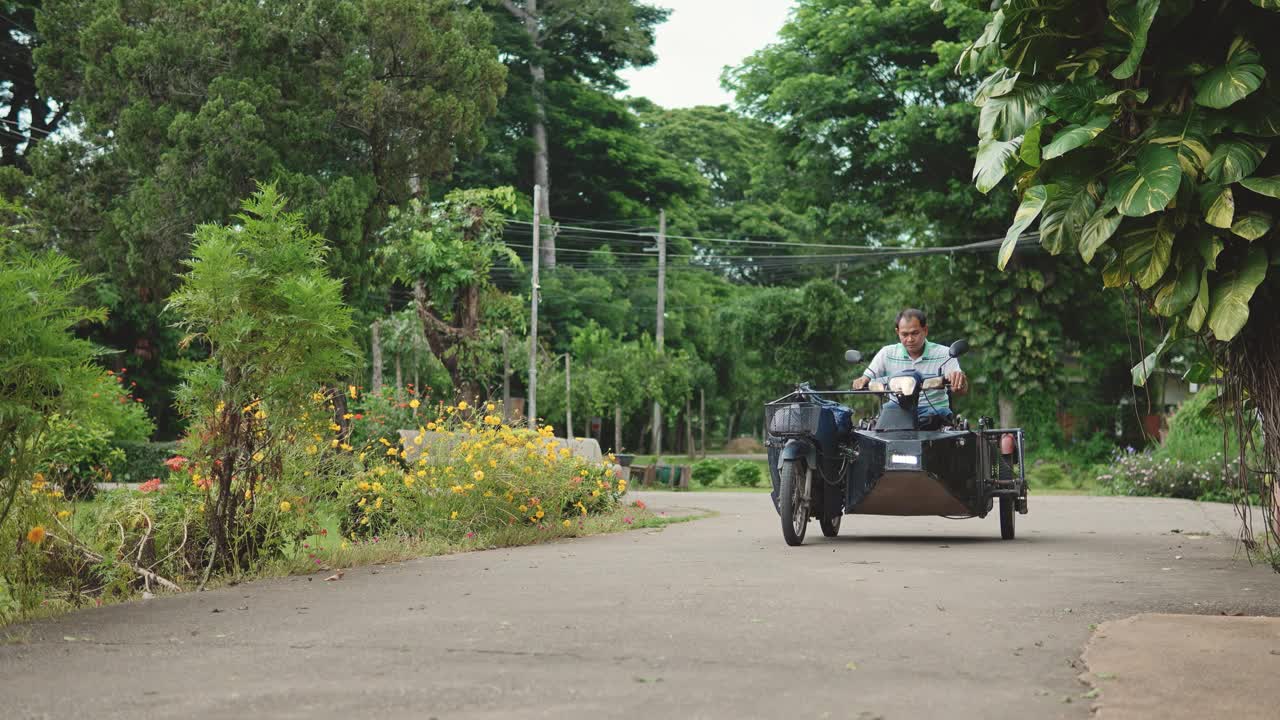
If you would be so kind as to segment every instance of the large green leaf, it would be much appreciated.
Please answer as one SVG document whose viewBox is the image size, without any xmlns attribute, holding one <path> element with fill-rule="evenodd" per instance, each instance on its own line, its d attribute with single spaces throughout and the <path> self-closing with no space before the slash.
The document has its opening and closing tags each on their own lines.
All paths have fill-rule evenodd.
<svg viewBox="0 0 1280 720">
<path fill-rule="evenodd" d="M 1174 196 L 1181 181 L 1182 173 L 1176 152 L 1167 146 L 1148 144 L 1139 151 L 1135 165 L 1120 171 L 1112 179 L 1109 186 L 1107 198 L 1121 214 L 1132 217 L 1142 217 L 1163 210 Z"/>
<path fill-rule="evenodd" d="M 1188 329 L 1194 332 L 1199 332 L 1203 326 L 1208 314 L 1211 298 L 1208 280 L 1209 271 L 1207 267 L 1200 275 L 1199 286 L 1196 297 L 1188 314 L 1186 323 Z"/>
<path fill-rule="evenodd" d="M 1181 324 L 1175 321 L 1160 344 L 1138 364 L 1131 369 L 1131 376 L 1135 386 L 1144 386 L 1150 375 L 1158 366 L 1160 358 L 1182 337 L 1182 329 Z"/>
<path fill-rule="evenodd" d="M 1258 211 L 1254 211 L 1245 214 L 1234 222 L 1231 227 L 1231 231 L 1236 235 L 1251 241 L 1257 240 L 1267 234 L 1273 226 L 1274 219 L 1271 214 Z"/>
<path fill-rule="evenodd" d="M 1111 72 L 1114 78 L 1123 80 L 1129 78 L 1136 72 L 1147 45 L 1148 33 L 1160 4 L 1160 0 L 1137 0 L 1137 3 L 1128 3 L 1113 9 L 1110 18 L 1116 28 L 1130 39 L 1130 49 L 1124 61 Z"/>
<path fill-rule="evenodd" d="M 1112 119 L 1112 113 L 1105 113 L 1094 116 L 1088 123 L 1081 125 L 1072 125 L 1062 129 L 1055 135 L 1053 140 L 1043 149 L 1042 156 L 1046 160 L 1058 157 L 1072 150 L 1088 144 L 1110 126 Z"/>
<path fill-rule="evenodd" d="M 1043 210 L 1039 227 L 1042 246 L 1052 255 L 1057 255 L 1067 249 L 1078 245 L 1084 225 L 1096 210 L 1098 199 L 1098 192 L 1096 183 L 1089 182 L 1074 186 L 1059 185 L 1057 192 L 1053 193 Z"/>
<path fill-rule="evenodd" d="M 1176 274 L 1172 274 L 1156 291 L 1152 306 L 1158 314 L 1167 317 L 1171 317 L 1185 309 L 1194 299 L 1198 289 L 1202 266 L 1198 261 L 1192 259 L 1185 261 Z"/>
<path fill-rule="evenodd" d="M 1113 289 L 1123 287 L 1131 281 L 1132 277 L 1124 261 L 1124 256 L 1120 253 L 1112 253 L 1112 256 L 1104 266 L 1101 273 L 1104 287 Z"/>
<path fill-rule="evenodd" d="M 1114 235 L 1123 217 L 1114 211 L 1114 206 L 1110 203 L 1103 203 L 1084 225 L 1080 236 L 1079 252 L 1086 263 L 1091 262 L 1096 252 Z"/>
<path fill-rule="evenodd" d="M 1022 139 L 1016 138 L 1009 141 L 1003 141 L 991 139 L 983 140 L 979 145 L 975 160 L 973 179 L 978 190 L 983 193 L 987 193 L 996 186 L 1018 162 L 1018 152 Z"/>
<path fill-rule="evenodd" d="M 1243 99 L 1260 87 L 1266 74 L 1265 70 L 1261 64 L 1261 55 L 1253 45 L 1243 38 L 1237 37 L 1229 48 L 1226 63 L 1210 71 L 1197 80 L 1195 102 L 1200 105 L 1217 109 L 1226 108 Z"/>
<path fill-rule="evenodd" d="M 1174 234 L 1163 221 L 1151 225 L 1144 225 L 1124 232 L 1118 242 L 1122 249 L 1126 265 L 1140 288 L 1148 289 L 1158 282 L 1168 269 L 1172 254 Z"/>
<path fill-rule="evenodd" d="M 1215 149 L 1205 170 L 1207 175 L 1216 182 L 1226 185 L 1236 182 L 1252 174 L 1266 156 L 1269 146 L 1265 143 L 1240 139 L 1222 141 Z"/>
<path fill-rule="evenodd" d="M 1015 214 L 1014 222 L 1010 226 L 1002 243 L 998 255 L 998 268 L 1003 270 L 1014 251 L 1019 238 L 1041 212 L 1053 188 L 1042 185 L 1030 187 L 1024 194 L 1022 200 Z"/>
<path fill-rule="evenodd" d="M 996 96 L 987 97 L 981 106 L 979 121 L 979 137 L 983 139 L 994 139 L 1009 141 L 1023 136 L 1030 127 L 1045 115 L 1041 106 L 1042 100 L 1053 90 L 1049 83 L 1019 81 L 1006 93 Z"/>
<path fill-rule="evenodd" d="M 1251 0 L 1252 3 L 1260 8 L 1272 10 L 1280 10 L 1280 0 Z"/>
<path fill-rule="evenodd" d="M 1233 193 L 1231 187 L 1210 182 L 1200 186 L 1200 201 L 1206 222 L 1212 226 L 1225 229 L 1230 228 L 1234 220 L 1235 205 Z"/>
<path fill-rule="evenodd" d="M 1184 173 L 1197 179 L 1210 161 L 1209 141 L 1204 129 L 1204 123 L 1196 111 L 1183 117 L 1162 119 L 1156 122 L 1151 129 L 1149 143 L 1169 146 L 1177 151 Z"/>
<path fill-rule="evenodd" d="M 1132 99 L 1135 104 L 1143 104 L 1149 99 L 1149 90 L 1143 88 L 1141 89 L 1125 89 L 1113 92 L 1097 100 L 1095 104 L 1102 105 L 1117 105 L 1121 104 L 1126 100 Z"/>
<path fill-rule="evenodd" d="M 1042 162 L 1041 136 L 1043 131 L 1044 120 L 1035 123 L 1030 127 L 1024 137 L 1019 152 L 1019 159 L 1024 163 L 1032 167 L 1039 167 Z"/>
<path fill-rule="evenodd" d="M 1280 199 L 1280 176 L 1274 176 L 1266 178 L 1256 177 L 1241 179 L 1240 184 L 1244 187 L 1254 192 L 1274 198 Z"/>
<path fill-rule="evenodd" d="M 1268 267 L 1268 256 L 1266 250 L 1254 245 L 1241 263 L 1217 283 L 1212 292 L 1211 308 L 1208 317 L 1208 326 L 1218 340 L 1228 341 L 1235 337 L 1247 322 L 1250 314 L 1249 304 L 1257 288 L 1265 279 Z"/>
<path fill-rule="evenodd" d="M 1217 270 L 1217 259 L 1225 247 L 1223 240 L 1217 236 L 1205 233 L 1196 238 L 1197 250 L 1205 264 L 1208 270 Z"/>
</svg>

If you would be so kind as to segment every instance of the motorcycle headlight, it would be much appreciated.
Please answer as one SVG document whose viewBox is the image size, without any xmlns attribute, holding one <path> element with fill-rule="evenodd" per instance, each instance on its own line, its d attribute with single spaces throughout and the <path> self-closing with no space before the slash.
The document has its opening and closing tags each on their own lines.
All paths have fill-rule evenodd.
<svg viewBox="0 0 1280 720">
<path fill-rule="evenodd" d="M 925 390 L 936 390 L 944 388 L 945 386 L 944 378 L 940 377 L 934 377 L 923 380 L 921 388 Z"/>
<path fill-rule="evenodd" d="M 906 396 L 914 394 L 916 387 L 916 378 L 908 376 L 904 376 L 889 379 L 889 390 L 898 394 Z"/>
</svg>

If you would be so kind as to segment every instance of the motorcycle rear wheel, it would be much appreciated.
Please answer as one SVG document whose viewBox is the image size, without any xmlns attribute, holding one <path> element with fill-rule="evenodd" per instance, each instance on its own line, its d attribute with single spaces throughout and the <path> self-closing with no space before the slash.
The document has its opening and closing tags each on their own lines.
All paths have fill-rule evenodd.
<svg viewBox="0 0 1280 720">
<path fill-rule="evenodd" d="M 836 515 L 830 518 L 820 518 L 820 525 L 823 535 L 828 538 L 833 538 L 838 536 L 841 524 L 842 515 Z"/>
<path fill-rule="evenodd" d="M 789 546 L 798 546 L 802 544 L 806 533 L 809 513 L 809 505 L 806 492 L 810 474 L 805 460 L 798 459 L 784 462 L 780 474 L 780 508 L 782 531 L 785 540 Z"/>
</svg>

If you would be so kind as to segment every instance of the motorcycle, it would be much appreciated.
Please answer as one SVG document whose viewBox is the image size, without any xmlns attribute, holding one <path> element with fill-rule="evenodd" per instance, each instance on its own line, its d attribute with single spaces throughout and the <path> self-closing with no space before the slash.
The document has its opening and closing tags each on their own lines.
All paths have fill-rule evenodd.
<svg viewBox="0 0 1280 720">
<path fill-rule="evenodd" d="M 985 517 L 999 504 L 1001 539 L 1012 540 L 1016 535 L 1015 515 L 1028 513 L 1022 428 L 997 428 L 989 418 L 980 418 L 974 430 L 965 419 L 949 414 L 933 414 L 921 419 L 920 402 L 928 403 L 927 391 L 951 390 L 942 370 L 935 376 L 925 377 L 913 369 L 871 380 L 865 390 L 814 390 L 807 384 L 798 384 L 792 392 L 765 405 L 768 448 L 775 506 L 781 518 L 783 536 L 788 545 L 802 545 L 810 518 L 816 518 L 825 537 L 837 537 L 844 514 L 866 514 L 905 516 Z M 871 394 L 886 401 L 878 415 L 854 422 L 852 409 L 828 398 Z M 962 339 L 949 347 L 950 358 L 959 358 L 969 347 Z M 853 349 L 844 354 L 849 363 L 860 362 L 862 355 Z"/>
</svg>

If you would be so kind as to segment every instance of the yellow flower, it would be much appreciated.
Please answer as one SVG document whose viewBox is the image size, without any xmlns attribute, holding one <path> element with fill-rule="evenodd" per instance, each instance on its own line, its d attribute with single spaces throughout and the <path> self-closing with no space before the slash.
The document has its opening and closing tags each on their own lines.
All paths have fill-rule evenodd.
<svg viewBox="0 0 1280 720">
<path fill-rule="evenodd" d="M 330 444 L 331 448 L 337 448 L 341 445 L 338 439 L 333 439 Z"/>
<path fill-rule="evenodd" d="M 215 414 L 220 414 L 224 411 L 225 407 L 225 402 L 220 401 L 215 408 Z"/>
<path fill-rule="evenodd" d="M 335 423 L 330 423 L 328 427 L 332 431 L 336 432 L 341 430 L 341 427 Z"/>
<path fill-rule="evenodd" d="M 600 493 L 599 490 L 593 490 L 591 494 L 593 498 L 599 497 Z"/>
<path fill-rule="evenodd" d="M 411 476 L 406 475 L 403 481 L 406 487 L 412 487 L 416 479 Z"/>
<path fill-rule="evenodd" d="M 371 486 L 368 482 L 360 481 L 357 486 L 359 490 L 363 492 L 369 490 Z"/>
<path fill-rule="evenodd" d="M 390 442 L 385 438 L 379 438 L 379 442 L 385 446 L 390 446 Z"/>
<path fill-rule="evenodd" d="M 522 514 L 528 511 L 527 505 L 521 504 L 518 509 Z"/>
<path fill-rule="evenodd" d="M 357 388 L 353 385 L 349 385 L 348 392 L 349 396 L 353 399 L 357 398 Z"/>
<path fill-rule="evenodd" d="M 545 514 L 543 510 L 539 509 L 535 514 L 535 516 L 539 519 L 541 519 Z"/>
<path fill-rule="evenodd" d="M 346 413 L 341 416 L 345 420 L 349 420 L 354 418 L 354 414 L 352 413 Z"/>
<path fill-rule="evenodd" d="M 457 519 L 458 515 L 458 511 L 453 511 L 451 514 L 451 519 Z"/>
<path fill-rule="evenodd" d="M 410 408 L 417 409 L 420 405 L 419 399 L 413 398 L 409 403 Z"/>
<path fill-rule="evenodd" d="M 290 512 L 292 506 L 289 501 L 281 501 L 279 504 L 279 508 L 282 513 L 286 513 Z"/>
<path fill-rule="evenodd" d="M 465 492 L 463 486 L 454 484 L 451 488 L 451 491 L 456 494 L 461 494 Z"/>
<path fill-rule="evenodd" d="M 38 525 L 31 528 L 28 532 L 26 536 L 27 541 L 37 545 L 43 542 L 46 537 L 46 532 L 43 526 Z"/>
<path fill-rule="evenodd" d="M 396 448 L 392 447 L 388 447 L 386 454 L 389 456 L 397 456 L 399 452 Z"/>
<path fill-rule="evenodd" d="M 349 444 L 343 442 L 340 446 L 340 449 L 346 452 L 351 452 L 354 448 Z"/>
<path fill-rule="evenodd" d="M 483 481 L 485 476 L 484 471 L 480 470 L 476 470 L 473 476 L 476 481 Z"/>
<path fill-rule="evenodd" d="M 246 489 L 245 493 L 244 494 L 244 500 L 248 500 L 252 498 L 252 489 Z"/>
<path fill-rule="evenodd" d="M 562 525 L 566 528 L 572 527 L 571 526 L 571 522 L 567 519 L 562 522 Z"/>
<path fill-rule="evenodd" d="M 463 411 L 467 410 L 469 406 L 466 401 L 460 401 L 457 406 L 459 411 Z"/>
<path fill-rule="evenodd" d="M 414 438 L 413 443 L 420 446 L 423 443 L 424 435 L 421 431 Z"/>
<path fill-rule="evenodd" d="M 261 462 L 264 457 L 263 453 L 259 451 L 252 455 L 252 460 L 255 462 Z"/>
<path fill-rule="evenodd" d="M 487 490 L 483 493 L 483 497 L 488 498 L 494 497 L 492 491 Z"/>
<path fill-rule="evenodd" d="M 427 430 L 432 431 L 436 430 L 436 426 L 437 427 L 435 422 L 429 422 L 427 425 Z"/>
<path fill-rule="evenodd" d="M 367 498 L 361 497 L 358 503 L 358 507 L 362 507 L 366 505 L 367 501 Z"/>
<path fill-rule="evenodd" d="M 347 549 L 348 545 L 346 541 L 345 540 L 340 543 L 340 549 L 343 550 Z"/>
<path fill-rule="evenodd" d="M 377 497 L 374 506 L 375 509 L 381 509 L 383 502 L 383 497 Z"/>
<path fill-rule="evenodd" d="M 62 510 L 57 513 L 57 517 L 64 520 L 68 518 L 71 514 L 71 512 L 67 510 Z"/>
</svg>

